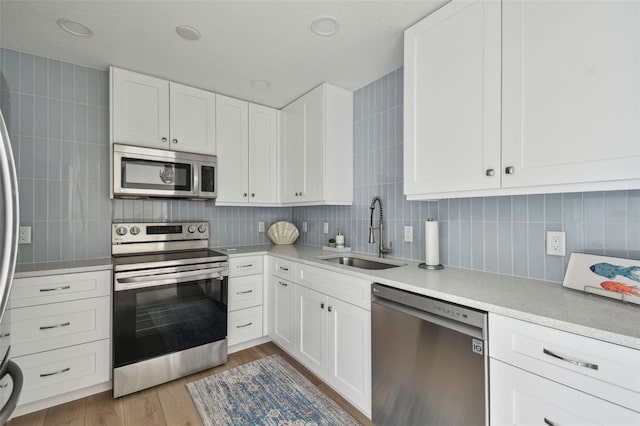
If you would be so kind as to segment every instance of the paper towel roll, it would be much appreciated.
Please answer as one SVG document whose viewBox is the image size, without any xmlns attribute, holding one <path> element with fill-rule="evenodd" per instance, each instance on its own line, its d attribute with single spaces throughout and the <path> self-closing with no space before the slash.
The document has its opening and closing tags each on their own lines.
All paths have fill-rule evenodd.
<svg viewBox="0 0 640 426">
<path fill-rule="evenodd" d="M 434 266 L 439 265 L 439 242 L 438 221 L 432 219 L 428 219 L 425 223 L 425 237 L 426 259 L 425 263 L 429 266 Z"/>
</svg>

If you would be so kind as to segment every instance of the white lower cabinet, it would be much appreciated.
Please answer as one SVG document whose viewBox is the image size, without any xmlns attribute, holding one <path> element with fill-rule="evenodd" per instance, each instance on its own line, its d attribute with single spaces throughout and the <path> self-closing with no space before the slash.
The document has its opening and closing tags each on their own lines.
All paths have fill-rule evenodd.
<svg viewBox="0 0 640 426">
<path fill-rule="evenodd" d="M 263 336 L 262 305 L 231 312 L 228 315 L 228 345 L 231 346 L 254 339 L 259 338 Z"/>
<path fill-rule="evenodd" d="M 512 366 L 491 358 L 490 363 L 490 380 L 491 398 L 490 409 L 492 425 L 640 425 L 640 413 L 625 408 Z"/>
<path fill-rule="evenodd" d="M 495 314 L 489 314 L 490 389 L 490 417 L 492 425 L 606 425 L 640 425 L 640 419 L 640 354 L 638 350 L 601 341 Z"/>
<path fill-rule="evenodd" d="M 235 345 L 259 338 L 264 336 L 263 319 L 263 290 L 264 284 L 263 273 L 263 256 L 250 256 L 234 257 L 229 260 L 228 313 L 227 338 L 229 347 Z"/>
<path fill-rule="evenodd" d="M 278 269 L 285 264 L 276 258 L 269 263 L 273 271 L 269 283 L 270 305 L 269 335 L 280 347 L 289 353 L 366 415 L 371 416 L 371 333 L 370 306 L 360 299 L 360 295 L 369 292 L 370 283 L 364 280 L 306 265 L 286 263 L 285 270 Z M 283 278 L 294 270 L 297 283 Z"/>
</svg>

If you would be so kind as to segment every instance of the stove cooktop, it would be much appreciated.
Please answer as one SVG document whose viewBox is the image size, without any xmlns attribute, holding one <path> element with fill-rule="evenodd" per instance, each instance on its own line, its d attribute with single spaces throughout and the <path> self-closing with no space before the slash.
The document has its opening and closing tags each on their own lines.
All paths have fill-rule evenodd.
<svg viewBox="0 0 640 426">
<path fill-rule="evenodd" d="M 207 249 L 199 249 L 197 250 L 186 250 L 133 254 L 117 255 L 113 255 L 114 271 L 120 271 L 156 267 L 179 265 L 185 265 L 205 263 L 228 262 L 228 256 L 213 250 Z"/>
</svg>

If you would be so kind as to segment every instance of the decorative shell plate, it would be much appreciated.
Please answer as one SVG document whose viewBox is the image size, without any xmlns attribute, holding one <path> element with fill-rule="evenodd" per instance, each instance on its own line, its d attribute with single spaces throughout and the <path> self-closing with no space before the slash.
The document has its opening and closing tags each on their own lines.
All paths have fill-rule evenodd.
<svg viewBox="0 0 640 426">
<path fill-rule="evenodd" d="M 279 221 L 270 226 L 268 230 L 267 235 L 271 241 L 275 244 L 280 245 L 288 245 L 292 244 L 296 241 L 299 236 L 299 231 L 295 225 L 289 222 L 285 221 Z"/>
</svg>

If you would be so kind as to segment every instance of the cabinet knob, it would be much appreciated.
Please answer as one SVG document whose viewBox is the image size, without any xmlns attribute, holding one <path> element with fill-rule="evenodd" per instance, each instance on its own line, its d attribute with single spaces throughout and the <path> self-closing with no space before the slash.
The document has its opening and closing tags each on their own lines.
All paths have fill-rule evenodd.
<svg viewBox="0 0 640 426">
<path fill-rule="evenodd" d="M 247 193 L 243 193 L 243 197 L 247 197 L 248 194 Z"/>
<path fill-rule="evenodd" d="M 328 311 L 331 312 L 332 312 L 332 307 L 330 306 L 328 306 Z"/>
<path fill-rule="evenodd" d="M 173 139 L 173 143 L 176 144 L 178 143 L 178 140 L 177 139 Z"/>
<path fill-rule="evenodd" d="M 255 197 L 255 193 L 251 193 L 251 197 Z"/>
<path fill-rule="evenodd" d="M 509 166 L 505 168 L 505 174 L 514 174 L 515 172 L 515 168 L 513 166 Z"/>
<path fill-rule="evenodd" d="M 485 173 L 487 177 L 488 176 L 494 176 L 495 172 L 494 169 L 487 169 Z"/>
<path fill-rule="evenodd" d="M 164 143 L 168 142 L 167 141 L 167 138 L 166 137 L 162 137 L 161 141 Z"/>
<path fill-rule="evenodd" d="M 320 307 L 322 308 L 320 309 L 324 309 L 325 305 L 324 303 L 321 303 Z"/>
</svg>

